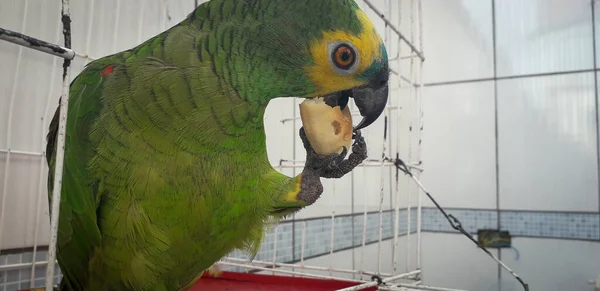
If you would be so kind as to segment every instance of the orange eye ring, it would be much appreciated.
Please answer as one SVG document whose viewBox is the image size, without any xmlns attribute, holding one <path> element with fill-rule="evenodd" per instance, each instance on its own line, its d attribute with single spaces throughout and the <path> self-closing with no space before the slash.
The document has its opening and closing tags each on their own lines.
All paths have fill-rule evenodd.
<svg viewBox="0 0 600 291">
<path fill-rule="evenodd" d="M 354 64 L 356 60 L 356 54 L 353 48 L 346 44 L 340 44 L 332 51 L 332 55 L 331 57 L 334 64 L 338 68 L 346 70 L 351 68 Z"/>
</svg>

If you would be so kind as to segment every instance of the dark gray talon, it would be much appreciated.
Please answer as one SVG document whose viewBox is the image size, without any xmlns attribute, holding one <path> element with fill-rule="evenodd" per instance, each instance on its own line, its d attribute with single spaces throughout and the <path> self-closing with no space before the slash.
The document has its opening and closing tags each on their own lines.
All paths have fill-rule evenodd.
<svg viewBox="0 0 600 291">
<path fill-rule="evenodd" d="M 366 143 L 363 137 L 362 137 L 359 132 L 355 141 L 352 147 L 352 154 L 356 154 L 360 156 L 363 160 L 366 159 L 367 155 L 367 148 Z"/>
<path fill-rule="evenodd" d="M 353 134 L 352 139 L 353 139 L 357 140 L 362 138 L 361 132 L 360 130 L 356 130 L 352 132 L 354 133 Z"/>
<path fill-rule="evenodd" d="M 340 178 L 360 164 L 367 156 L 367 148 L 364 139 L 359 131 L 356 131 L 355 141 L 352 147 L 352 152 L 349 157 L 345 159 L 348 153 L 349 149 L 344 146 L 342 152 L 339 154 L 336 153 L 325 156 L 318 155 L 311 146 L 303 128 L 300 128 L 299 134 L 303 142 L 304 147 L 307 152 L 305 170 L 314 171 L 319 177 L 330 178 Z"/>
<path fill-rule="evenodd" d="M 310 142 L 309 142 L 304 129 L 302 126 L 299 131 L 299 134 L 301 139 L 303 143 L 304 148 L 308 151 L 310 150 L 310 151 L 314 152 L 314 151 L 310 145 Z"/>
</svg>

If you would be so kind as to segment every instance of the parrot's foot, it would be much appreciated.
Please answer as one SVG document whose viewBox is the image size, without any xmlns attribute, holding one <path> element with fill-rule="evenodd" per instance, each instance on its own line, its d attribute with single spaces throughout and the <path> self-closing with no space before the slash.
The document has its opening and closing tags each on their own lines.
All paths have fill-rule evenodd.
<svg viewBox="0 0 600 291">
<path fill-rule="evenodd" d="M 342 162 L 347 154 L 347 148 L 343 146 L 343 150 L 341 154 L 334 153 L 326 156 L 318 155 L 314 150 L 310 144 L 303 127 L 301 127 L 299 133 L 301 139 L 304 147 L 307 153 L 305 167 L 320 173 L 326 170 L 337 168 L 335 167 Z"/>
<path fill-rule="evenodd" d="M 319 177 L 328 178 L 340 178 L 351 171 L 367 158 L 367 148 L 366 143 L 359 130 L 354 133 L 357 134 L 353 137 L 355 141 L 352 147 L 352 152 L 346 160 L 343 160 L 347 154 L 347 150 L 344 146 L 341 154 L 336 154 L 336 153 L 325 156 L 318 155 L 311 146 L 306 136 L 304 129 L 300 127 L 300 136 L 307 153 L 307 158 L 305 166 L 305 170 L 308 169 L 317 173 Z"/>
<path fill-rule="evenodd" d="M 367 148 L 363 137 L 361 136 L 360 131 L 356 131 L 355 142 L 352 147 L 352 152 L 347 160 L 343 160 L 347 153 L 345 146 L 341 154 L 333 154 L 326 156 L 320 156 L 313 150 L 306 136 L 303 128 L 300 128 L 300 135 L 307 153 L 306 163 L 302 173 L 300 187 L 300 191 L 297 196 L 296 199 L 306 203 L 303 206 L 311 205 L 319 198 L 323 191 L 323 186 L 319 178 L 340 178 L 351 171 L 367 158 Z"/>
</svg>

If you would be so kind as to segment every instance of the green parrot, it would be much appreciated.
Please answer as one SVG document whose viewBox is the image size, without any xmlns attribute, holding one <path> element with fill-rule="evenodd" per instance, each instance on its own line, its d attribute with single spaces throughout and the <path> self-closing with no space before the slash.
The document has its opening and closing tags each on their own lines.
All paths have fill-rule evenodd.
<svg viewBox="0 0 600 291">
<path fill-rule="evenodd" d="M 184 20 L 167 30 L 131 49 L 103 57 L 88 64 L 70 85 L 58 234 L 57 259 L 63 275 L 58 290 L 96 291 L 143 290 L 162 291 L 185 290 L 191 287 L 212 264 L 237 248 L 255 256 L 267 227 L 282 218 L 314 203 L 324 191 L 320 178 L 341 178 L 367 158 L 367 146 L 359 131 L 374 122 L 381 114 L 387 102 L 389 70 L 386 48 L 374 25 L 353 0 L 212 0 L 199 6 Z M 302 128 L 299 133 L 307 153 L 305 166 L 301 174 L 290 178 L 275 170 L 268 161 L 263 120 L 266 107 L 271 99 L 291 97 L 305 98 L 324 97 L 328 106 L 344 108 L 353 97 L 363 119 L 355 127 L 354 144 L 340 154 L 316 155 Z M 46 152 L 49 167 L 48 190 L 52 192 L 59 114 L 58 108 L 49 127 Z"/>
</svg>

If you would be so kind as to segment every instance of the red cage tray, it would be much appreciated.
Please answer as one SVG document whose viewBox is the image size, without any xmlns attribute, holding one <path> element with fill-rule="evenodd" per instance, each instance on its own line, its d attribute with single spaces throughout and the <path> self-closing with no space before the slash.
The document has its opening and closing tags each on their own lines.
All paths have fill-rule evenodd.
<svg viewBox="0 0 600 291">
<path fill-rule="evenodd" d="M 223 272 L 217 277 L 206 274 L 188 291 L 203 291 L 207 290 L 214 291 L 248 291 L 252 290 L 259 291 L 331 291 L 359 285 L 359 283 L 330 279 L 319 279 L 272 275 L 260 274 L 253 274 L 233 272 Z M 362 289 L 364 290 L 373 291 L 377 290 L 377 287 Z"/>
<path fill-rule="evenodd" d="M 359 283 L 330 279 L 319 279 L 283 276 L 260 274 L 253 274 L 234 272 L 227 272 L 223 271 L 217 278 L 206 273 L 189 291 L 332 291 L 349 287 L 360 285 Z M 372 287 L 361 290 L 372 291 L 377 291 L 378 287 Z M 41 288 L 37 289 L 31 289 L 37 291 L 46 289 Z"/>
</svg>

